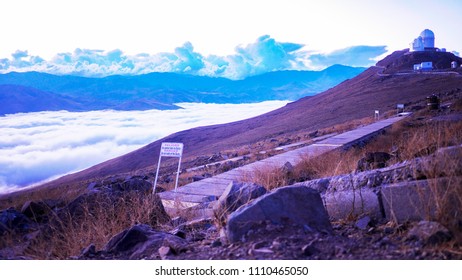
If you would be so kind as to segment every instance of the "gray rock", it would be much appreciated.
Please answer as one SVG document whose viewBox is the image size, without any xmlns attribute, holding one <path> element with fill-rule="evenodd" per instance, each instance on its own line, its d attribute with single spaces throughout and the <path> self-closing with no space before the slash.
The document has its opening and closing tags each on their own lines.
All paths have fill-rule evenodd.
<svg viewBox="0 0 462 280">
<path fill-rule="evenodd" d="M 412 240 L 416 239 L 420 241 L 425 245 L 434 245 L 445 242 L 451 240 L 452 236 L 450 232 L 447 228 L 440 224 L 436 222 L 430 221 L 421 221 L 411 229 L 408 233 L 408 238 Z"/>
<path fill-rule="evenodd" d="M 90 244 L 90 245 L 82 250 L 80 258 L 89 258 L 93 257 L 96 253 L 96 248 L 94 244 Z"/>
<path fill-rule="evenodd" d="M 169 256 L 173 255 L 173 253 L 170 247 L 166 246 L 163 246 L 159 248 L 158 251 L 159 254 L 161 259 L 163 260 L 167 260 Z"/>
<path fill-rule="evenodd" d="M 233 212 L 246 203 L 263 195 L 267 192 L 264 187 L 256 184 L 250 183 L 241 183 L 232 182 L 228 186 L 215 205 L 213 209 L 215 218 L 219 225 L 220 226 L 225 226 L 228 215 Z"/>
<path fill-rule="evenodd" d="M 358 161 L 357 166 L 357 170 L 362 171 L 370 170 L 380 168 L 384 168 L 389 160 L 391 159 L 391 155 L 387 153 L 383 152 L 368 152 L 370 153 L 366 153 L 365 157 L 362 158 Z"/>
<path fill-rule="evenodd" d="M 29 231 L 35 227 L 34 223 L 30 220 L 23 214 L 17 211 L 13 208 L 9 208 L 0 212 L 0 235 L 7 231 L 12 232 L 22 232 L 24 233 Z"/>
<path fill-rule="evenodd" d="M 286 162 L 283 166 L 282 168 L 282 172 L 288 174 L 292 173 L 294 171 L 294 167 L 290 162 Z"/>
<path fill-rule="evenodd" d="M 39 222 L 46 220 L 46 216 L 51 210 L 49 206 L 46 203 L 42 202 L 27 201 L 22 207 L 21 209 L 21 213 L 22 213 L 34 221 Z"/>
<path fill-rule="evenodd" d="M 238 241 L 248 233 L 251 229 L 260 227 L 265 221 L 275 224 L 288 224 L 293 225 L 306 226 L 319 232 L 331 233 L 332 229 L 327 212 L 324 207 L 320 196 L 318 192 L 312 189 L 301 186 L 290 186 L 280 188 L 259 198 L 240 208 L 229 216 L 226 227 L 226 235 L 229 242 L 233 243 Z"/>
<path fill-rule="evenodd" d="M 103 250 L 104 254 L 111 254 L 117 259 L 156 259 L 159 254 L 159 249 L 162 247 L 168 247 L 174 253 L 178 253 L 184 250 L 187 244 L 185 240 L 171 234 L 155 230 L 149 226 L 144 224 L 136 225 L 114 236 L 106 245 Z"/>
<path fill-rule="evenodd" d="M 363 217 L 356 222 L 355 225 L 358 229 L 365 230 L 368 228 L 370 221 L 371 223 L 371 218 L 368 216 L 364 216 L 366 217 Z"/>
</svg>

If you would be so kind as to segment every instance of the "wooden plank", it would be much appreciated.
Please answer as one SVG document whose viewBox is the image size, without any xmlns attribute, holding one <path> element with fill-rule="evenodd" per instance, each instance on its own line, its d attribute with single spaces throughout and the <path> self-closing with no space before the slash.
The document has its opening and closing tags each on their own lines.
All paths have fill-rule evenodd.
<svg viewBox="0 0 462 280">
<path fill-rule="evenodd" d="M 287 161 L 294 165 L 306 158 L 320 155 L 326 152 L 336 149 L 345 145 L 350 145 L 385 128 L 407 116 L 403 116 L 384 120 L 340 134 L 334 135 L 328 138 L 323 137 L 316 143 L 296 149 L 259 161 L 240 167 L 207 179 L 191 183 L 185 186 L 178 188 L 177 192 L 172 191 L 159 194 L 165 203 L 171 207 L 176 200 L 176 207 L 178 207 L 178 200 L 183 201 L 183 207 L 191 207 L 191 205 L 203 204 L 217 199 L 231 182 L 244 180 L 257 170 L 265 168 L 275 168 L 282 167 Z"/>
</svg>

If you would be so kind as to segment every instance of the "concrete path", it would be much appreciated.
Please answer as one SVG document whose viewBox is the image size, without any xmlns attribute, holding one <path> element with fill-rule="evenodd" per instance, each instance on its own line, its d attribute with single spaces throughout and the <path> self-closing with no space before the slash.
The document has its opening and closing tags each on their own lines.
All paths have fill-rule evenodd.
<svg viewBox="0 0 462 280">
<path fill-rule="evenodd" d="M 396 122 L 406 117 L 405 115 L 381 120 L 366 126 L 362 127 L 340 134 L 328 138 L 313 144 L 258 161 L 200 181 L 194 182 L 179 188 L 175 191 L 171 191 L 159 193 L 161 199 L 166 208 L 188 208 L 201 204 L 216 201 L 221 195 L 229 184 L 234 181 L 243 181 L 256 170 L 282 167 L 287 161 L 294 166 L 307 157 L 314 157 L 341 147 L 348 147 L 370 137 Z"/>
</svg>

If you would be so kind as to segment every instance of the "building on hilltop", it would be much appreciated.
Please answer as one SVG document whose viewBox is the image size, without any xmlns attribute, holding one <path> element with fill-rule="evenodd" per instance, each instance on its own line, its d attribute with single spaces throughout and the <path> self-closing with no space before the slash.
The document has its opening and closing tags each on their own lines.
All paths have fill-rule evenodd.
<svg viewBox="0 0 462 280">
<path fill-rule="evenodd" d="M 411 52 L 418 51 L 439 51 L 439 49 L 435 48 L 435 37 L 434 32 L 428 29 L 426 29 L 421 32 L 420 36 L 415 39 L 414 39 L 412 43 L 410 43 L 410 50 Z"/>
</svg>

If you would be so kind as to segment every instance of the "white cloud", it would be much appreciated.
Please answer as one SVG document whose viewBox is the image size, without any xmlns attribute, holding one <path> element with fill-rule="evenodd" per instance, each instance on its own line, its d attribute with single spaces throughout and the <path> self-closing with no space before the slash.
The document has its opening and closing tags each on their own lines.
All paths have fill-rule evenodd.
<svg viewBox="0 0 462 280">
<path fill-rule="evenodd" d="M 162 111 L 157 110 L 141 111 L 106 111 L 72 112 L 60 111 L 16 114 L 0 117 L 0 129 L 2 133 L 0 140 L 0 192 L 5 192 L 32 184 L 74 171 L 80 170 L 109 159 L 129 152 L 172 133 L 194 127 L 229 122 L 256 116 L 280 107 L 288 103 L 283 101 L 267 101 L 262 103 L 246 104 L 208 104 L 186 103 L 177 104 L 185 109 Z"/>
<path fill-rule="evenodd" d="M 386 52 L 385 46 L 356 46 L 334 52 L 330 54 L 319 54 L 304 50 L 304 45 L 295 43 L 279 42 L 267 35 L 259 37 L 254 43 L 237 46 L 234 54 L 226 56 L 219 56 L 213 55 L 205 56 L 195 51 L 193 46 L 189 41 L 176 48 L 173 53 L 166 52 L 151 54 L 126 55 L 123 51 L 117 49 L 110 51 L 82 49 L 77 48 L 73 53 L 59 53 L 48 61 L 36 56 L 32 56 L 26 51 L 17 51 L 13 53 L 11 59 L 6 58 L 0 59 L 0 73 L 15 71 L 23 72 L 28 71 L 35 71 L 56 74 L 70 74 L 95 77 L 119 74 L 124 75 L 143 74 L 153 72 L 170 72 L 217 77 L 224 77 L 234 79 L 239 79 L 268 72 L 280 70 L 301 70 L 325 68 L 333 64 L 340 63 L 353 66 L 368 66 L 374 64 L 374 58 Z"/>
</svg>

